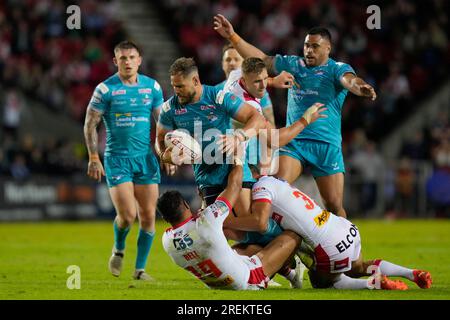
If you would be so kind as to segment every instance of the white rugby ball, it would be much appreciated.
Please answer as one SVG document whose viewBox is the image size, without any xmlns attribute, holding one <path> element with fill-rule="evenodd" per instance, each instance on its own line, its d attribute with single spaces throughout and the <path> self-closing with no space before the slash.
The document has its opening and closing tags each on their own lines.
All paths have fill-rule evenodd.
<svg viewBox="0 0 450 320">
<path fill-rule="evenodd" d="M 192 160 L 190 161 L 195 161 L 201 157 L 202 151 L 200 144 L 188 133 L 186 131 L 177 129 L 166 134 L 164 139 L 166 148 L 174 147 L 173 148 L 172 154 L 177 153 L 182 150 L 183 152 L 183 157 Z"/>
</svg>

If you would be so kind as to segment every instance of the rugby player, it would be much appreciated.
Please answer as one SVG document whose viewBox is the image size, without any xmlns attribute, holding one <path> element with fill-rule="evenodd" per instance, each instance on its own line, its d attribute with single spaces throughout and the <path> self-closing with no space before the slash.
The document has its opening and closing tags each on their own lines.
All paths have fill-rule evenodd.
<svg viewBox="0 0 450 320">
<path fill-rule="evenodd" d="M 331 50 L 331 34 L 327 29 L 318 27 L 310 30 L 305 38 L 304 47 L 304 57 L 280 55 L 268 56 L 263 52 L 241 38 L 235 33 L 232 24 L 222 15 L 218 14 L 214 18 L 214 29 L 223 37 L 229 40 L 242 57 L 259 57 L 265 62 L 270 73 L 278 73 L 284 70 L 289 72 L 295 77 L 294 86 L 288 90 L 288 103 L 286 124 L 289 125 L 298 120 L 305 110 L 314 102 L 324 103 L 328 110 L 326 119 L 320 119 L 304 130 L 292 141 L 279 151 L 279 169 L 276 175 L 292 183 L 300 176 L 305 166 L 310 166 L 321 196 L 327 209 L 340 216 L 347 217 L 343 206 L 344 178 L 345 169 L 342 152 L 341 121 L 341 110 L 348 91 L 360 96 L 375 100 L 376 94 L 374 88 L 357 76 L 351 66 L 345 63 L 338 62 L 329 57 Z"/>
<path fill-rule="evenodd" d="M 160 108 L 164 101 L 161 88 L 157 81 L 138 72 L 142 59 L 139 48 L 133 43 L 129 41 L 124 41 L 115 46 L 113 62 L 117 68 L 117 73 L 99 84 L 93 94 L 87 109 L 84 128 L 85 140 L 89 155 L 87 175 L 100 182 L 102 177 L 106 175 L 106 179 L 110 194 L 116 213 L 116 217 L 113 224 L 114 232 L 114 243 L 112 255 L 109 261 L 109 269 L 113 276 L 120 276 L 125 249 L 125 241 L 131 227 L 137 216 L 139 220 L 139 232 L 137 242 L 137 254 L 133 278 L 140 280 L 151 280 L 150 276 L 144 271 L 155 234 L 155 210 L 158 197 L 158 185 L 160 181 L 159 163 L 152 150 L 150 138 L 151 126 L 151 117 L 158 118 L 160 112 Z M 104 168 L 99 156 L 97 128 L 102 118 L 106 128 L 106 146 L 104 156 Z"/>
</svg>

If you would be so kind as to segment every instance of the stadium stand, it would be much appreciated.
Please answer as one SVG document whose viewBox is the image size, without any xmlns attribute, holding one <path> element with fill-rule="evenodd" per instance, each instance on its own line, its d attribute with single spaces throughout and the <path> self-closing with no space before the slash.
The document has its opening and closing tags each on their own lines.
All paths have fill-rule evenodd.
<svg viewBox="0 0 450 320">
<path fill-rule="evenodd" d="M 450 200 L 445 198 L 450 164 L 450 147 L 449 110 L 443 110 L 441 114 L 405 141 L 397 157 L 388 160 L 379 150 L 383 140 L 411 115 L 420 111 L 418 106 L 435 93 L 448 79 L 450 50 L 448 35 L 448 1 L 411 2 L 402 0 L 377 2 L 382 9 L 382 30 L 374 30 L 358 27 L 365 24 L 367 17 L 365 9 L 371 2 L 292 0 L 278 1 L 246 0 L 171 0 L 151 2 L 158 10 L 180 51 L 179 56 L 194 56 L 199 64 L 202 82 L 209 84 L 221 82 L 224 76 L 220 66 L 221 49 L 224 41 L 212 30 L 212 18 L 216 11 L 226 15 L 244 38 L 269 53 L 297 54 L 302 51 L 303 38 L 310 27 L 320 24 L 329 27 L 332 33 L 334 46 L 332 56 L 352 65 L 358 73 L 375 87 L 379 95 L 375 103 L 348 96 L 343 109 L 343 138 L 344 154 L 348 168 L 346 195 L 357 194 L 346 200 L 350 214 L 401 216 L 425 214 L 424 210 L 432 215 L 449 216 Z M 114 45 L 129 35 L 117 17 L 118 0 L 84 0 L 79 2 L 83 15 L 81 31 L 65 29 L 66 9 L 71 1 L 53 0 L 29 0 L 24 1 L 1 1 L 0 6 L 0 99 L 2 124 L 0 154 L 0 174 L 14 180 L 25 181 L 36 176 L 76 176 L 79 180 L 84 178 L 86 159 L 83 141 L 57 137 L 40 139 L 23 128 L 23 119 L 27 117 L 27 109 L 37 101 L 56 114 L 61 115 L 81 126 L 88 101 L 96 84 L 114 71 L 111 52 Z M 277 126 L 284 126 L 286 96 L 284 91 L 271 91 Z M 164 183 L 192 183 L 192 170 L 185 166 L 174 179 L 165 177 Z M 143 66 L 142 72 L 152 74 L 154 68 L 149 64 Z M 384 176 L 377 175 L 375 167 L 385 167 Z M 372 166 L 361 166 L 368 159 L 373 162 Z M 166 90 L 165 97 L 171 96 L 171 91 Z"/>
</svg>

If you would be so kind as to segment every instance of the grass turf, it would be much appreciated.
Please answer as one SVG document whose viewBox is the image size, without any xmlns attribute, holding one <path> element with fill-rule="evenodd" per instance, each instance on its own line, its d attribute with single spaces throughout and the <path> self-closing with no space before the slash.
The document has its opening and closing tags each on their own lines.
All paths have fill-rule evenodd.
<svg viewBox="0 0 450 320">
<path fill-rule="evenodd" d="M 425 269 L 431 272 L 433 279 L 433 288 L 426 290 L 419 289 L 414 283 L 406 280 L 410 290 L 401 292 L 368 290 L 350 291 L 327 289 L 312 289 L 309 281 L 305 280 L 303 290 L 292 290 L 283 278 L 276 276 L 275 280 L 283 284 L 282 287 L 270 288 L 264 291 L 233 292 L 207 289 L 202 283 L 174 264 L 162 249 L 161 236 L 167 225 L 161 221 L 157 221 L 157 233 L 147 265 L 147 271 L 155 278 L 154 282 L 143 283 L 132 279 L 136 247 L 137 225 L 134 225 L 127 239 L 127 247 L 122 275 L 115 279 L 109 272 L 107 266 L 113 241 L 112 222 L 26 223 L 0 223 L 0 300 L 17 299 L 111 299 L 206 300 L 210 299 L 219 300 L 254 300 L 357 299 L 406 299 L 450 299 L 450 220 L 414 220 L 388 221 L 354 220 L 361 231 L 363 254 L 366 259 L 381 258 L 408 267 Z M 69 275 L 66 271 L 69 265 L 78 265 L 81 270 L 81 290 L 70 290 L 65 286 Z"/>
</svg>

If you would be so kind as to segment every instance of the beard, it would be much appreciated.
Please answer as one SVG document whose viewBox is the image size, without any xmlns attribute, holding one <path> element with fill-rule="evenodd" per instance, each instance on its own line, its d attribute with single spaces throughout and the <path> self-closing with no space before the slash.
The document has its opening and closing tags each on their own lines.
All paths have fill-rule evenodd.
<svg viewBox="0 0 450 320">
<path fill-rule="evenodd" d="M 191 91 L 193 92 L 187 94 L 186 96 L 182 97 L 179 96 L 178 98 L 180 103 L 184 105 L 189 104 L 192 102 L 193 102 L 196 92 L 195 91 Z"/>
</svg>

